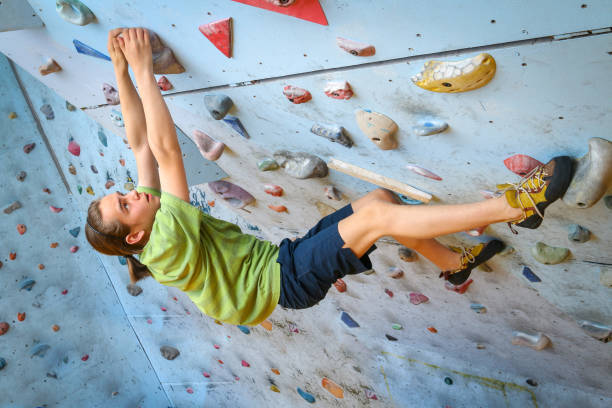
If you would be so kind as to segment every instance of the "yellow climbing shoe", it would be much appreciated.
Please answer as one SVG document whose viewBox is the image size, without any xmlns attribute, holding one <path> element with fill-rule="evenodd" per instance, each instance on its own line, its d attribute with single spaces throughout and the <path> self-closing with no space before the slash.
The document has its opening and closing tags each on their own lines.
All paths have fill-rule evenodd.
<svg viewBox="0 0 612 408">
<path fill-rule="evenodd" d="M 569 156 L 558 156 L 543 165 L 537 167 L 527 174 L 517 183 L 509 183 L 497 185 L 498 193 L 504 193 L 509 204 L 515 208 L 522 208 L 524 215 L 521 219 L 507 223 L 514 234 L 518 233 L 512 228 L 512 225 L 533 229 L 537 228 L 542 222 L 545 210 L 550 204 L 563 196 L 570 183 L 573 164 Z"/>
<path fill-rule="evenodd" d="M 496 254 L 503 250 L 504 246 L 503 242 L 498 240 L 492 240 L 486 243 L 481 243 L 468 249 L 451 247 L 451 250 L 462 253 L 461 260 L 462 265 L 459 269 L 452 271 L 445 271 L 440 273 L 440 277 L 442 277 L 446 280 L 455 285 L 459 285 L 465 282 L 469 277 L 473 269 L 483 263 L 490 259 Z"/>
</svg>

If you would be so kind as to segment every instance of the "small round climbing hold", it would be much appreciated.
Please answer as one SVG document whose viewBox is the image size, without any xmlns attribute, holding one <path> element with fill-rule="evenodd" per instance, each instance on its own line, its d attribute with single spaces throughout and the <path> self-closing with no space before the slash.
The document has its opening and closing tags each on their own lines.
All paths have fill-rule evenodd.
<svg viewBox="0 0 612 408">
<path fill-rule="evenodd" d="M 269 320 L 264 320 L 260 325 L 265 329 L 269 331 L 273 330 L 272 329 L 272 322 Z"/>
<path fill-rule="evenodd" d="M 7 364 L 5 359 L 0 357 L 0 370 L 4 369 L 5 368 Z"/>
<path fill-rule="evenodd" d="M 270 388 L 271 391 L 275 392 L 280 393 L 280 391 L 277 386 L 273 385 L 271 385 Z"/>
<path fill-rule="evenodd" d="M 187 387 L 186 390 L 187 393 L 191 394 L 195 393 L 194 392 L 193 388 L 189 387 Z"/>
<path fill-rule="evenodd" d="M 272 209 L 272 210 L 280 213 L 281 212 L 288 212 L 287 208 L 283 205 L 268 205 L 268 208 Z"/>
<path fill-rule="evenodd" d="M 250 365 L 247 361 L 243 360 L 242 359 L 241 364 L 244 367 L 250 367 Z"/>
<path fill-rule="evenodd" d="M 399 268 L 397 267 L 390 267 L 388 271 L 390 277 L 394 279 L 398 279 L 404 276 L 404 272 Z"/>
<path fill-rule="evenodd" d="M 70 111 L 75 111 L 76 109 L 76 107 L 69 102 L 67 100 L 65 104 L 67 110 Z"/>
<path fill-rule="evenodd" d="M 26 317 L 26 313 L 24 312 L 19 312 L 17 315 L 18 322 L 19 321 L 24 321 Z"/>
<path fill-rule="evenodd" d="M 55 325 L 52 326 L 52 330 L 55 332 L 59 331 L 60 329 L 60 327 L 59 326 L 55 324 Z"/>
<path fill-rule="evenodd" d="M 430 301 L 428 297 L 420 293 L 411 292 L 409 295 L 411 304 L 416 305 Z"/>
<path fill-rule="evenodd" d="M 264 171 L 275 170 L 279 168 L 279 165 L 274 159 L 270 158 L 266 158 L 257 163 L 257 165 L 260 171 Z"/>
<path fill-rule="evenodd" d="M 50 248 L 57 248 L 59 244 L 56 242 L 54 242 L 50 244 Z"/>
<path fill-rule="evenodd" d="M 268 194 L 272 195 L 273 196 L 282 196 L 283 192 L 283 190 L 280 186 L 272 184 L 265 184 L 264 187 L 264 191 Z"/>
<path fill-rule="evenodd" d="M 87 354 L 86 354 L 82 356 L 81 359 L 83 361 L 87 361 L 89 359 L 89 355 Z"/>
<path fill-rule="evenodd" d="M 150 319 L 147 319 L 147 323 L 150 324 L 152 324 L 152 319 L 148 318 Z"/>
<path fill-rule="evenodd" d="M 0 322 L 0 336 L 6 334 L 10 327 L 9 323 L 5 322 Z"/>
<path fill-rule="evenodd" d="M 17 226 L 17 230 L 20 235 L 26 234 L 25 233 L 27 229 L 25 225 L 23 224 L 18 224 Z"/>
<path fill-rule="evenodd" d="M 408 248 L 404 247 L 400 247 L 398 250 L 398 255 L 402 261 L 407 262 L 414 262 L 418 260 L 418 256 L 416 252 Z"/>
<path fill-rule="evenodd" d="M 161 311 L 162 311 L 166 312 L 167 310 L 167 308 L 162 306 L 161 308 L 160 306 Z"/>
<path fill-rule="evenodd" d="M 449 377 L 445 377 L 444 380 L 444 381 L 447 385 L 451 385 L 453 384 L 453 380 Z"/>
<path fill-rule="evenodd" d="M 219 359 L 217 360 L 219 364 L 223 365 L 225 363 L 221 360 Z"/>
<path fill-rule="evenodd" d="M 9 259 L 11 260 L 15 260 L 17 256 L 16 252 L 10 252 L 9 255 Z"/>
<path fill-rule="evenodd" d="M 588 229 L 576 224 L 572 224 L 568 226 L 568 239 L 573 242 L 582 243 L 586 242 L 590 239 L 591 233 Z"/>
<path fill-rule="evenodd" d="M 74 245 L 76 246 L 71 246 L 70 248 L 70 252 L 75 253 L 79 250 L 79 246 L 78 246 Z"/>
<path fill-rule="evenodd" d="M 209 373 L 205 371 L 203 371 L 202 374 L 205 378 L 210 378 L 210 373 Z"/>
<path fill-rule="evenodd" d="M 66 295 L 68 292 L 68 290 L 67 289 L 63 289 L 61 293 L 62 295 Z"/>
<path fill-rule="evenodd" d="M 38 264 L 38 269 L 40 270 L 44 270 L 45 268 L 44 264 Z"/>
<path fill-rule="evenodd" d="M 220 345 L 216 344 L 213 344 L 213 347 L 216 349 L 220 349 Z"/>
<path fill-rule="evenodd" d="M 133 284 L 131 284 L 131 283 L 127 285 L 127 290 L 130 295 L 135 297 L 139 295 L 143 292 L 143 290 L 139 285 Z"/>
<path fill-rule="evenodd" d="M 17 118 L 17 114 L 14 112 L 10 112 L 8 115 L 9 119 L 12 119 L 10 120 Z"/>
<path fill-rule="evenodd" d="M 86 192 L 91 195 L 94 195 L 95 194 L 92 187 L 90 186 L 89 185 L 86 189 Z M 130 190 L 127 187 L 125 188 L 128 190 Z M 133 190 L 133 187 L 132 188 Z"/>
<path fill-rule="evenodd" d="M 71 138 L 68 145 L 68 151 L 75 156 L 79 156 L 80 154 L 80 145 L 75 141 Z"/>
<path fill-rule="evenodd" d="M 29 143 L 31 144 L 27 144 L 23 147 L 23 151 L 27 154 L 28 154 L 35 148 L 36 144 L 37 143 Z"/>
<path fill-rule="evenodd" d="M 394 295 L 392 291 L 386 288 L 384 290 L 386 294 L 390 297 L 393 297 Z"/>
<path fill-rule="evenodd" d="M 28 174 L 24 171 L 19 171 L 21 172 L 17 173 L 16 178 L 18 181 L 22 182 L 26 179 L 27 175 Z"/>
</svg>

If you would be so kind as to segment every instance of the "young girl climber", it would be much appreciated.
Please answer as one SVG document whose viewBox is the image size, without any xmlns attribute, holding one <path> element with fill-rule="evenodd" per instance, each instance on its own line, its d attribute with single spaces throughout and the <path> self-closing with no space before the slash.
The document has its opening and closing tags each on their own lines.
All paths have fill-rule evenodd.
<svg viewBox="0 0 612 408">
<path fill-rule="evenodd" d="M 204 313 L 216 319 L 233 324 L 256 325 L 266 319 L 277 305 L 298 309 L 310 307 L 323 299 L 333 283 L 347 274 L 356 274 L 371 268 L 369 254 L 376 248 L 374 244 L 381 236 L 391 236 L 404 246 L 414 249 L 440 268 L 443 276 L 453 284 L 460 284 L 467 280 L 473 268 L 489 259 L 504 247 L 497 239 L 456 253 L 439 243 L 433 238 L 500 222 L 532 229 L 539 227 L 547 206 L 563 195 L 570 181 L 572 168 L 570 157 L 560 156 L 535 169 L 517 183 L 498 185 L 501 196 L 481 202 L 457 205 L 415 206 L 402 205 L 397 196 L 388 190 L 377 189 L 320 220 L 306 235 L 293 241 L 285 238 L 278 246 L 242 232 L 236 225 L 211 217 L 190 204 L 184 166 L 172 119 L 153 75 L 151 47 L 147 30 L 141 28 L 113 29 L 108 35 L 108 48 L 115 70 L 127 137 L 136 160 L 139 187 L 127 194 L 113 193 L 93 201 L 89 207 L 85 231 L 89 243 L 102 254 L 127 256 L 131 282 L 150 276 L 160 283 L 182 289 Z M 132 68 L 140 93 L 139 97 L 128 73 L 128 64 Z"/>
</svg>

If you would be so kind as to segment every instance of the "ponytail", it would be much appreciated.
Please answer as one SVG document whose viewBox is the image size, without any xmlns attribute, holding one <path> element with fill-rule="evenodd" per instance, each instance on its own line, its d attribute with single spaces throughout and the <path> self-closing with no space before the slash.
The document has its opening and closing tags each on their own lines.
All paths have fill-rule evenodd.
<svg viewBox="0 0 612 408">
<path fill-rule="evenodd" d="M 126 256 L 129 274 L 131 283 L 133 284 L 147 277 L 151 277 L 152 275 L 148 268 L 132 255 L 131 254 Z"/>
</svg>

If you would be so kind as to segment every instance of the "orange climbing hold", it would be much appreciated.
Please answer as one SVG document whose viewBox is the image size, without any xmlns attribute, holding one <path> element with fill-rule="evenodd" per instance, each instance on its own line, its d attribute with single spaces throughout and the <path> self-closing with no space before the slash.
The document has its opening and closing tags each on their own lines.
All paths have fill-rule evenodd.
<svg viewBox="0 0 612 408">
<path fill-rule="evenodd" d="M 281 205 L 275 206 L 277 205 L 268 205 L 268 209 L 269 208 L 275 211 L 280 213 L 281 212 L 288 212 L 287 208 L 285 206 Z"/>
<path fill-rule="evenodd" d="M 334 286 L 338 291 L 339 292 L 346 292 L 347 288 L 347 286 L 345 282 L 340 278 L 334 282 Z"/>
<path fill-rule="evenodd" d="M 119 159 L 119 162 L 121 166 L 125 166 L 125 160 L 123 159 Z"/>
<path fill-rule="evenodd" d="M 210 207 L 214 207 L 215 205 L 215 201 L 213 200 L 211 201 L 207 201 L 207 203 Z"/>
<path fill-rule="evenodd" d="M 280 371 L 279 370 L 275 368 L 271 368 L 271 370 L 274 374 L 279 375 L 280 375 Z"/>
<path fill-rule="evenodd" d="M 59 244 L 56 242 L 54 242 L 50 244 L 50 248 L 57 248 Z"/>
<path fill-rule="evenodd" d="M 27 229 L 25 225 L 23 224 L 18 224 L 17 226 L 17 230 L 20 235 L 26 234 L 25 233 Z"/>
<path fill-rule="evenodd" d="M 20 321 L 24 321 L 26 317 L 26 313 L 25 312 L 21 312 L 17 314 L 17 319 Z"/>
<path fill-rule="evenodd" d="M 166 76 L 162 76 L 158 79 L 157 83 L 160 90 L 165 91 L 171 90 L 173 87 L 171 83 L 169 81 Z"/>
<path fill-rule="evenodd" d="M 468 280 L 460 285 L 455 286 L 449 282 L 445 282 L 445 288 L 452 291 L 456 292 L 460 294 L 464 294 L 467 290 L 469 286 L 473 281 L 473 279 L 468 279 Z"/>
<path fill-rule="evenodd" d="M 432 333 L 437 333 L 437 329 L 434 327 L 427 327 L 427 331 L 428 330 Z"/>
<path fill-rule="evenodd" d="M 263 327 L 267 330 L 270 331 L 272 330 L 272 323 L 268 320 L 266 320 L 262 322 L 261 325 Z"/>
<path fill-rule="evenodd" d="M 272 184 L 265 184 L 264 187 L 264 191 L 268 194 L 272 195 L 273 196 L 282 196 L 283 192 L 283 190 L 280 186 Z"/>
<path fill-rule="evenodd" d="M 9 329 L 10 327 L 9 323 L 5 322 L 0 322 L 0 336 L 5 334 Z"/>
<path fill-rule="evenodd" d="M 39 270 L 44 270 L 45 268 L 44 264 L 39 264 L 38 266 Z"/>
<path fill-rule="evenodd" d="M 15 252 L 11 252 L 9 255 L 9 259 L 11 260 L 15 260 L 17 255 Z"/>
<path fill-rule="evenodd" d="M 342 399 L 343 397 L 343 392 L 342 388 L 327 378 L 323 378 L 321 383 L 323 387 L 324 388 L 333 395 L 337 398 Z"/>
<path fill-rule="evenodd" d="M 232 50 L 232 18 L 230 17 L 225 19 L 199 26 L 199 31 L 210 41 L 211 41 L 216 48 L 229 58 L 231 58 Z"/>
<path fill-rule="evenodd" d="M 60 327 L 57 325 L 53 325 L 52 328 L 53 331 L 56 332 L 60 330 Z"/>
</svg>

